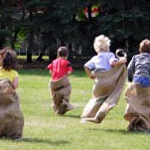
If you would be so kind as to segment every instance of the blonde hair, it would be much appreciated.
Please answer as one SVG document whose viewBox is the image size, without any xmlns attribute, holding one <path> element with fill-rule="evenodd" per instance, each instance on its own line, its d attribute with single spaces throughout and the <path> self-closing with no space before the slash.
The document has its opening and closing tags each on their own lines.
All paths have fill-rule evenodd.
<svg viewBox="0 0 150 150">
<path fill-rule="evenodd" d="M 95 38 L 93 46 L 95 50 L 97 53 L 102 52 L 109 52 L 110 51 L 109 46 L 110 48 L 110 39 L 107 37 L 103 35 L 102 35 L 95 37 Z"/>
</svg>

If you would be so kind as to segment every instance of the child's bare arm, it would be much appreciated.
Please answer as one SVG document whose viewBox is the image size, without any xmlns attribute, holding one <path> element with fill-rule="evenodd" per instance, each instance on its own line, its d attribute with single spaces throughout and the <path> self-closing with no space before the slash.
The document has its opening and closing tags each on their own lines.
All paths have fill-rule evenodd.
<svg viewBox="0 0 150 150">
<path fill-rule="evenodd" d="M 50 69 L 49 72 L 50 76 L 52 73 L 52 71 Z"/>
<path fill-rule="evenodd" d="M 89 68 L 88 67 L 84 67 L 86 73 L 91 79 L 95 79 L 95 75 L 93 74 L 91 74 L 91 72 Z"/>
<path fill-rule="evenodd" d="M 120 59 L 112 62 L 111 64 L 113 67 L 124 64 L 128 61 L 127 60 L 125 57 L 121 57 Z"/>
<path fill-rule="evenodd" d="M 18 86 L 18 77 L 17 77 L 13 80 L 12 84 L 15 90 Z"/>
<path fill-rule="evenodd" d="M 72 71 L 68 71 L 67 73 L 67 77 L 68 76 L 72 74 Z"/>
</svg>

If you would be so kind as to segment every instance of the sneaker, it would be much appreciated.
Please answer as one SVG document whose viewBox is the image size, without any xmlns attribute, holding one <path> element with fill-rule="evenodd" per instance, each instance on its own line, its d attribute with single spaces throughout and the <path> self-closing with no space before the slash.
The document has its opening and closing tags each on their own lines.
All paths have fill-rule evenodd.
<svg viewBox="0 0 150 150">
<path fill-rule="evenodd" d="M 67 106 L 66 110 L 70 110 L 74 109 L 74 106 L 70 104 L 64 100 L 63 99 L 63 104 L 67 105 Z"/>
<path fill-rule="evenodd" d="M 87 123 L 86 119 L 83 118 L 79 121 L 82 123 Z"/>
<path fill-rule="evenodd" d="M 69 103 L 66 109 L 69 110 L 75 109 L 74 108 L 74 106 L 70 104 Z"/>
</svg>

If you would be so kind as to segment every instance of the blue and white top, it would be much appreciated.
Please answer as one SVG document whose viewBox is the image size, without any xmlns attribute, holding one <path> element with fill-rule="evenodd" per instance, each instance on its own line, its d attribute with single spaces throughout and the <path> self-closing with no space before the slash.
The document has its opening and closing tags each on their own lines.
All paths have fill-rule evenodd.
<svg viewBox="0 0 150 150">
<path fill-rule="evenodd" d="M 102 71 L 106 71 L 112 68 L 111 67 L 112 62 L 118 60 L 112 52 L 102 52 L 98 53 L 95 57 L 94 55 L 89 61 L 85 63 L 84 67 L 86 67 L 90 69 L 91 70 L 98 71 L 98 70 Z"/>
<path fill-rule="evenodd" d="M 132 59 L 129 64 L 127 68 L 128 72 L 128 80 L 130 81 L 134 80 L 132 81 L 139 84 L 143 87 L 147 87 L 150 86 L 150 54 L 148 53 L 140 53 L 140 54 L 133 56 Z"/>
</svg>

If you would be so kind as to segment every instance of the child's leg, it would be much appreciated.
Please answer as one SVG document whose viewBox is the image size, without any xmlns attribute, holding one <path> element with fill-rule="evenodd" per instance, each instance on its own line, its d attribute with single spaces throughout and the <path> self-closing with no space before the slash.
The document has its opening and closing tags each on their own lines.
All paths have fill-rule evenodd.
<svg viewBox="0 0 150 150">
<path fill-rule="evenodd" d="M 72 110 L 74 108 L 73 105 L 70 104 L 69 101 L 71 93 L 71 86 L 67 86 L 69 87 L 64 88 L 64 94 L 63 92 L 64 96 L 63 94 L 63 100 L 62 100 L 65 105 L 67 106 L 66 110 Z"/>
</svg>

